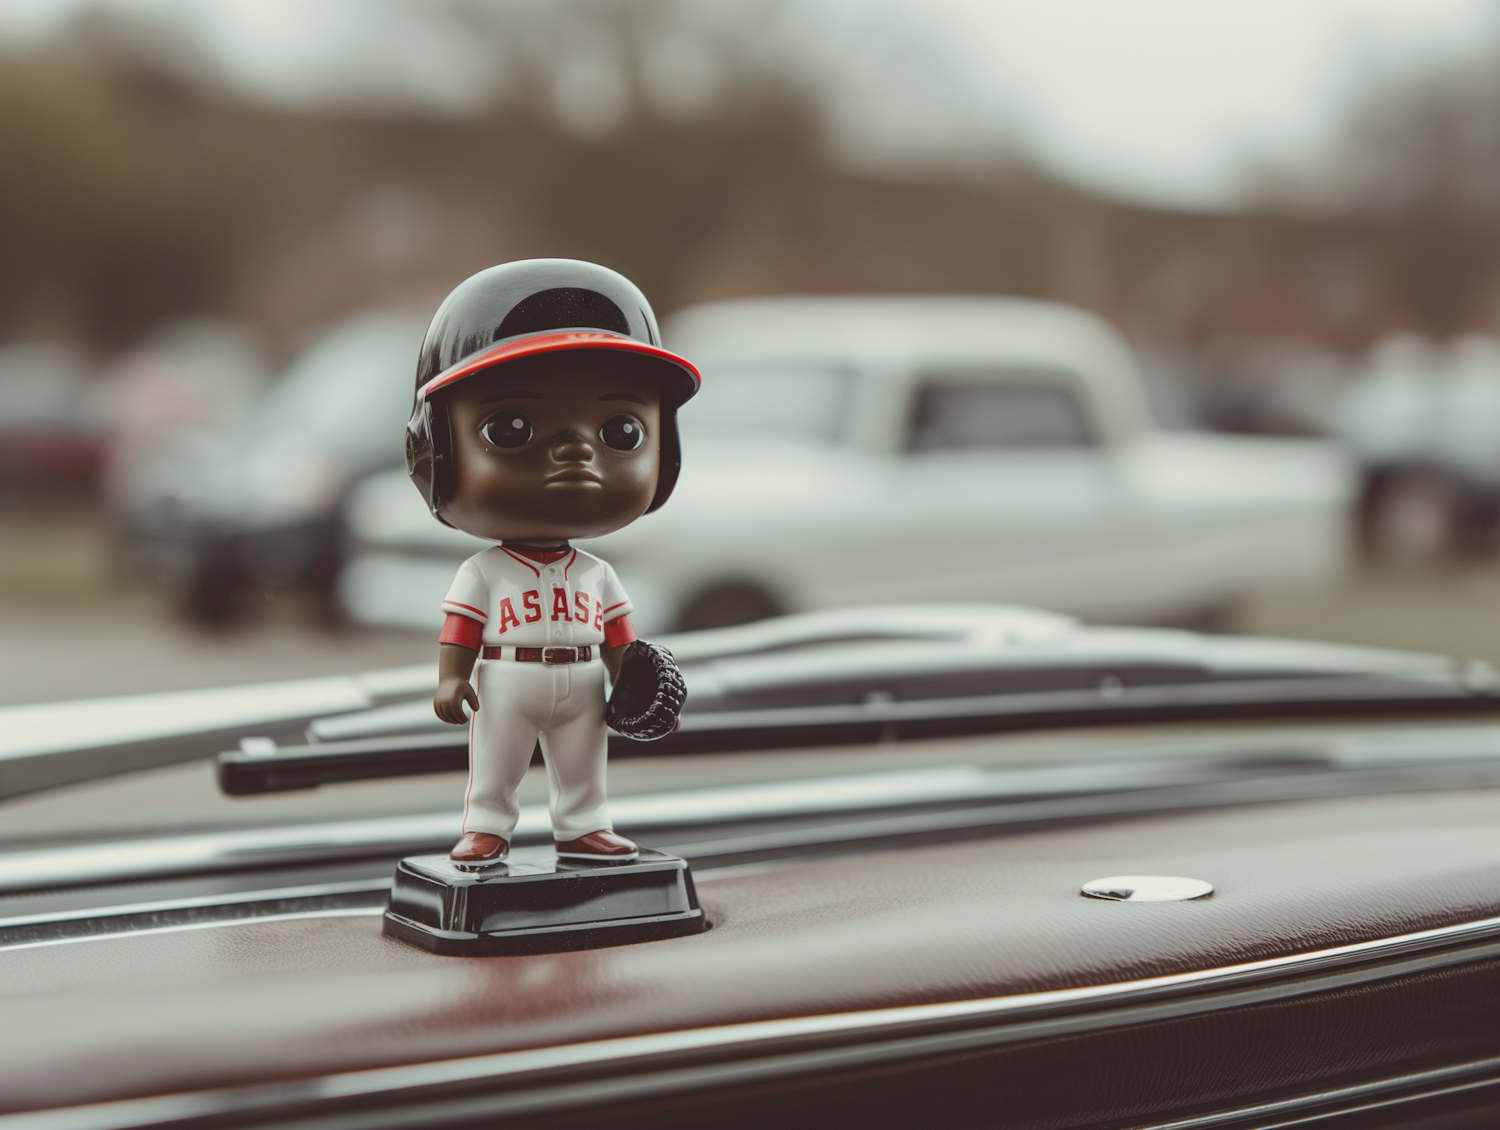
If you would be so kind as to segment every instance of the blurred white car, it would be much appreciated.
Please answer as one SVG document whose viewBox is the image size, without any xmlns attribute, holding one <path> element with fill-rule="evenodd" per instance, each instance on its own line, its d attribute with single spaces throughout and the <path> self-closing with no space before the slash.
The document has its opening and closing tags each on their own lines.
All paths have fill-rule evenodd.
<svg viewBox="0 0 1500 1130">
<path fill-rule="evenodd" d="M 1340 570 L 1352 476 L 1340 453 L 1326 442 L 1165 432 L 1152 427 L 1136 363 L 1126 344 L 1101 321 L 1076 309 L 1036 301 L 994 298 L 827 297 L 744 300 L 692 307 L 668 321 L 665 340 L 704 369 L 704 390 L 681 411 L 685 472 L 665 509 L 588 546 L 613 562 L 631 592 L 642 631 L 724 625 L 782 612 L 861 604 L 978 601 L 1022 602 L 1099 620 L 1178 621 L 1223 608 L 1256 589 L 1326 580 Z M 347 518 L 358 549 L 340 580 L 340 595 L 350 616 L 366 623 L 433 625 L 457 562 L 485 544 L 433 521 L 402 471 L 366 480 L 351 497 Z"/>
</svg>

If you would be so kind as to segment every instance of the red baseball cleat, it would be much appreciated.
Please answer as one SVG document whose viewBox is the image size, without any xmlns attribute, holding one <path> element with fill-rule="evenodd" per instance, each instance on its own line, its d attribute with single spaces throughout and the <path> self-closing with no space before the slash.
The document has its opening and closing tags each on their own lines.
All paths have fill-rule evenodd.
<svg viewBox="0 0 1500 1130">
<path fill-rule="evenodd" d="M 626 861 L 636 859 L 639 853 L 636 844 L 610 830 L 600 830 L 570 841 L 555 841 L 556 854 L 561 858 L 568 858 L 613 861 Z"/>
<path fill-rule="evenodd" d="M 509 846 L 506 840 L 498 836 L 482 832 L 467 832 L 450 853 L 450 860 L 461 869 L 472 869 L 504 860 L 508 853 Z"/>
</svg>

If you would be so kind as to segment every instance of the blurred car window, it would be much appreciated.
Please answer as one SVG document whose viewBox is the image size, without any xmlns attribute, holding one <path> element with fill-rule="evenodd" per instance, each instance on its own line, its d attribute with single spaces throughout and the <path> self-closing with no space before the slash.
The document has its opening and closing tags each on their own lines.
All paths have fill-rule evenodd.
<svg viewBox="0 0 1500 1130">
<path fill-rule="evenodd" d="M 779 365 L 749 364 L 706 368 L 702 392 L 682 408 L 682 426 L 685 433 L 728 434 L 745 438 L 761 437 L 836 443 L 844 438 L 850 399 L 851 373 L 840 368 L 793 364 Z"/>
<path fill-rule="evenodd" d="M 922 379 L 914 402 L 908 448 L 915 452 L 1050 447 L 1079 447 L 1097 445 L 1098 439 L 1076 395 L 1053 379 L 1035 373 L 988 373 L 935 375 Z"/>
<path fill-rule="evenodd" d="M 359 464 L 395 462 L 399 458 L 402 426 L 411 408 L 415 359 L 425 325 L 418 317 L 372 313 L 355 317 L 322 337 L 295 360 L 264 404 L 263 427 L 268 431 L 293 429 L 319 437 Z"/>
</svg>

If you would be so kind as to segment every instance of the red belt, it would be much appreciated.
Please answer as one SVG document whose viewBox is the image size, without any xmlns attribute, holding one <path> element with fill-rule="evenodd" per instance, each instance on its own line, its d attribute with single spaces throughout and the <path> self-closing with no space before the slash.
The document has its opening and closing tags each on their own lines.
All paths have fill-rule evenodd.
<svg viewBox="0 0 1500 1130">
<path fill-rule="evenodd" d="M 589 662 L 592 658 L 592 648 L 588 646 L 582 647 L 514 647 L 514 660 L 524 662 L 540 662 L 548 664 L 567 664 L 577 662 Z M 484 660 L 503 659 L 503 648 L 499 646 L 485 646 L 482 653 Z"/>
</svg>

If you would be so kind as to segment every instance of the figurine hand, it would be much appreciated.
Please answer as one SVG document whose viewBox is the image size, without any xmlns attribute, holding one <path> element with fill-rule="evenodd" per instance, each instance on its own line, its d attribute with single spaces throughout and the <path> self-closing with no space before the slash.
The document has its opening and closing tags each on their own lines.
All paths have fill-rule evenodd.
<svg viewBox="0 0 1500 1130">
<path fill-rule="evenodd" d="M 467 680 L 458 676 L 449 676 L 441 681 L 434 699 L 435 714 L 443 721 L 452 724 L 462 724 L 467 721 L 462 705 L 467 702 L 473 711 L 477 712 L 479 708 L 479 700 L 476 692 Z"/>
</svg>

